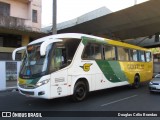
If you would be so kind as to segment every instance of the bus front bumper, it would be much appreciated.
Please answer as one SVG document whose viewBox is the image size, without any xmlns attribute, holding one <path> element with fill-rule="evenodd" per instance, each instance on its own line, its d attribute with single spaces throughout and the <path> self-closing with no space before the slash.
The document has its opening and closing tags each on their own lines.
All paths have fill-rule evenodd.
<svg viewBox="0 0 160 120">
<path fill-rule="evenodd" d="M 46 85 L 43 85 L 33 89 L 25 89 L 21 87 L 18 85 L 18 89 L 20 93 L 20 94 L 24 95 L 28 97 L 32 97 L 39 98 L 50 99 L 50 85 L 48 84 L 44 84 Z"/>
</svg>

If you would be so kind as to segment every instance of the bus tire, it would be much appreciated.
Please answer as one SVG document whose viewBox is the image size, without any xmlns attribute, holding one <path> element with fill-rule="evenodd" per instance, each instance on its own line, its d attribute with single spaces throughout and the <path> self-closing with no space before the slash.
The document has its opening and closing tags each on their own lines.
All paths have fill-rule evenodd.
<svg viewBox="0 0 160 120">
<path fill-rule="evenodd" d="M 72 98 L 73 101 L 78 102 L 83 101 L 86 97 L 88 92 L 87 87 L 87 86 L 83 81 L 79 81 L 75 84 L 73 93 Z"/>
<path fill-rule="evenodd" d="M 132 86 L 134 89 L 138 89 L 140 86 L 140 79 L 139 75 L 135 75 L 134 80 L 134 84 L 133 82 Z"/>
</svg>

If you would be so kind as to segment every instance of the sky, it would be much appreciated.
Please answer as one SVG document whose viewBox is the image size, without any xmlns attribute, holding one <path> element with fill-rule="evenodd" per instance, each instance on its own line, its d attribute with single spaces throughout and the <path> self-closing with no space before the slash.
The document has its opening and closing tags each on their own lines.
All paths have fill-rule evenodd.
<svg viewBox="0 0 160 120">
<path fill-rule="evenodd" d="M 58 0 L 57 1 L 57 23 L 59 23 L 73 19 L 78 17 L 88 12 L 92 11 L 101 7 L 106 7 L 112 11 L 113 12 L 135 5 L 135 1 L 136 1 L 137 5 L 138 4 L 149 0 Z M 44 27 L 48 26 L 52 24 L 52 1 L 54 0 L 42 0 L 42 27 Z"/>
</svg>

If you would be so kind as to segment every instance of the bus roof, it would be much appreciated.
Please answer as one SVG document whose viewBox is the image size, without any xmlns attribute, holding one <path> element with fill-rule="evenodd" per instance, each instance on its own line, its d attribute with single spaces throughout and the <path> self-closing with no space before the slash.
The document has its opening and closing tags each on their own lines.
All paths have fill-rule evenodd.
<svg viewBox="0 0 160 120">
<path fill-rule="evenodd" d="M 104 38 L 94 36 L 90 35 L 83 34 L 77 33 L 65 33 L 61 34 L 58 34 L 52 35 L 45 37 L 41 38 L 31 42 L 30 44 L 29 42 L 29 45 L 34 44 L 45 41 L 45 40 L 52 39 L 50 40 L 55 39 L 70 38 L 77 39 L 81 39 L 82 37 L 86 37 L 94 39 L 103 40 L 104 42 Z"/>
<path fill-rule="evenodd" d="M 117 46 L 120 46 L 133 49 L 142 50 L 146 51 L 150 51 L 150 50 L 142 47 L 130 44 L 124 42 L 116 41 L 118 40 L 105 39 L 108 43 L 109 44 Z"/>
<path fill-rule="evenodd" d="M 117 46 L 121 46 L 129 48 L 141 50 L 146 50 L 144 51 L 149 50 L 138 46 L 137 46 L 122 42 L 115 40 L 108 39 L 100 37 L 89 35 L 77 33 L 64 33 L 62 34 L 58 34 L 52 35 L 38 39 L 34 41 L 33 41 L 30 43 L 28 44 L 30 45 L 46 41 L 46 40 L 51 39 L 51 40 L 54 39 L 70 38 L 77 39 L 82 39 L 82 37 L 86 37 L 91 39 L 95 39 L 101 41 L 103 41 L 109 44 Z"/>
</svg>

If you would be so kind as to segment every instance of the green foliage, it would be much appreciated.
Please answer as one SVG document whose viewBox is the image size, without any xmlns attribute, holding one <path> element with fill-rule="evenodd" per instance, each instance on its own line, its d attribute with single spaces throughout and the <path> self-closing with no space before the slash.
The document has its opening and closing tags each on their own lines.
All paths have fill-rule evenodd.
<svg viewBox="0 0 160 120">
<path fill-rule="evenodd" d="M 160 53 L 160 47 L 156 47 L 158 48 L 151 48 L 151 50 L 153 54 Z"/>
</svg>

